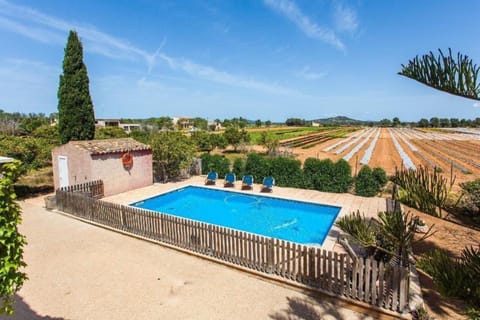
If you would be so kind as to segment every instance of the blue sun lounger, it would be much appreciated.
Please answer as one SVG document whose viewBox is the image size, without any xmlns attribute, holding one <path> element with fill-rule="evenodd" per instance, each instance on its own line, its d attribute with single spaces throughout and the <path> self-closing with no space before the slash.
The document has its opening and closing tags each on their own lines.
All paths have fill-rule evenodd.
<svg viewBox="0 0 480 320">
<path fill-rule="evenodd" d="M 265 177 L 263 180 L 263 186 L 261 191 L 264 192 L 271 192 L 273 191 L 273 187 L 275 183 L 275 181 L 273 177 Z"/>
<path fill-rule="evenodd" d="M 254 179 L 252 175 L 245 175 L 247 176 L 243 176 L 242 181 L 242 190 L 249 190 L 253 189 L 253 183 Z"/>
<path fill-rule="evenodd" d="M 236 177 L 234 173 L 227 173 L 225 176 L 224 187 L 234 187 L 235 181 L 236 181 Z"/>
<path fill-rule="evenodd" d="M 205 181 L 205 185 L 215 185 L 216 181 L 218 177 L 218 176 L 217 172 L 214 172 L 212 171 L 207 174 L 207 177 Z"/>
</svg>

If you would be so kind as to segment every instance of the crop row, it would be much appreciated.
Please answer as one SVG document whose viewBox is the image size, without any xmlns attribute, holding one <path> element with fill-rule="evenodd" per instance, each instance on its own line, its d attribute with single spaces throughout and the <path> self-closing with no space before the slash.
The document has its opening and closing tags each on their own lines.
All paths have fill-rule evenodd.
<svg viewBox="0 0 480 320">
<path fill-rule="evenodd" d="M 365 152 L 364 156 L 363 157 L 360 162 L 362 164 L 366 165 L 368 164 L 370 160 L 377 142 L 381 131 L 381 130 L 382 129 L 378 128 L 376 134 L 374 138 Z"/>
<path fill-rule="evenodd" d="M 354 144 L 361 138 L 372 131 L 374 129 L 369 129 L 352 139 L 344 145 L 335 151 L 336 156 L 337 155 L 340 154 Z"/>
<path fill-rule="evenodd" d="M 433 151 L 429 146 L 431 145 L 424 141 L 420 141 L 416 140 L 418 141 L 414 141 L 415 144 L 427 153 L 434 157 L 434 158 L 438 158 L 442 160 L 444 162 L 450 165 L 450 164 L 456 169 L 460 171 L 464 174 L 471 174 L 471 171 L 464 167 L 459 164 L 452 159 L 448 157 L 447 157 L 433 149 Z"/>
<path fill-rule="evenodd" d="M 402 160 L 403 164 L 407 169 L 411 169 L 416 170 L 416 166 L 415 166 L 410 158 L 405 152 L 402 147 L 399 143 L 394 135 L 392 130 L 388 129 L 396 149 Z"/>
<path fill-rule="evenodd" d="M 432 168 L 437 168 L 441 170 L 441 167 L 439 166 L 434 162 L 430 159 L 428 158 L 422 153 L 418 150 L 418 148 L 411 144 L 406 136 L 404 136 L 405 132 L 402 130 L 394 130 L 397 135 L 407 146 L 416 156 L 420 158 L 425 162 Z"/>
<path fill-rule="evenodd" d="M 371 131 L 367 137 L 365 138 L 352 149 L 348 154 L 343 157 L 344 160 L 348 161 L 362 148 L 364 144 L 366 144 L 375 131 Z"/>
<path fill-rule="evenodd" d="M 324 132 L 320 132 L 322 133 L 316 133 L 308 134 L 308 135 L 296 138 L 286 141 L 280 142 L 280 146 L 291 147 L 301 147 L 317 140 L 324 137 L 328 133 Z M 341 129 L 337 129 L 336 131 L 340 130 Z"/>
<path fill-rule="evenodd" d="M 359 136 L 365 132 L 367 130 L 365 129 L 362 130 L 350 136 L 343 139 L 328 147 L 323 149 L 324 152 L 327 152 L 334 149 L 338 146 L 346 142 Z"/>
<path fill-rule="evenodd" d="M 436 148 L 441 151 L 452 156 L 457 159 L 463 162 L 475 167 L 480 168 L 480 163 L 476 162 L 469 158 L 464 156 L 465 154 L 460 153 L 452 150 L 452 148 L 447 148 L 443 146 L 440 144 L 436 143 L 432 145 L 434 143 L 427 143 L 430 145 L 435 148 Z"/>
</svg>

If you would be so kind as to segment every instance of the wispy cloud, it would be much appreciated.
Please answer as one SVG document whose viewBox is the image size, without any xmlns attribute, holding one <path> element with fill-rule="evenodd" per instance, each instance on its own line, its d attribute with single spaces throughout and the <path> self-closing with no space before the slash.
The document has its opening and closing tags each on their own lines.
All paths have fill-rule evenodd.
<svg viewBox="0 0 480 320">
<path fill-rule="evenodd" d="M 85 50 L 94 53 L 113 59 L 130 60 L 142 60 L 147 64 L 149 74 L 157 63 L 163 63 L 172 70 L 181 71 L 193 77 L 226 85 L 256 90 L 261 92 L 288 95 L 300 95 L 296 91 L 279 85 L 260 81 L 219 70 L 211 66 L 199 64 L 188 59 L 172 57 L 161 51 L 165 43 L 165 38 L 157 50 L 152 53 L 133 45 L 128 42 L 98 30 L 94 27 L 69 22 L 53 16 L 48 15 L 28 7 L 12 4 L 4 0 L 0 0 L 0 27 L 22 35 L 43 43 L 57 44 L 64 43 L 65 33 L 71 30 L 76 30 L 84 43 Z"/>
<path fill-rule="evenodd" d="M 345 5 L 341 3 L 337 3 L 336 7 L 335 5 L 334 19 L 337 30 L 345 32 L 354 33 L 358 29 L 359 23 L 357 17 L 356 11 L 352 8 Z"/>
<path fill-rule="evenodd" d="M 311 80 L 316 80 L 324 77 L 328 74 L 324 72 L 320 73 L 311 71 L 311 70 L 309 66 L 305 66 L 303 69 L 296 73 L 296 76 L 304 79 Z"/>
<path fill-rule="evenodd" d="M 334 46 L 335 47 L 340 50 L 345 50 L 345 46 L 342 41 L 338 38 L 333 30 L 327 27 L 322 27 L 314 22 L 305 14 L 300 9 L 295 2 L 288 0 L 264 0 L 264 3 L 270 8 L 284 16 L 292 22 L 310 38 L 317 39 Z"/>
</svg>

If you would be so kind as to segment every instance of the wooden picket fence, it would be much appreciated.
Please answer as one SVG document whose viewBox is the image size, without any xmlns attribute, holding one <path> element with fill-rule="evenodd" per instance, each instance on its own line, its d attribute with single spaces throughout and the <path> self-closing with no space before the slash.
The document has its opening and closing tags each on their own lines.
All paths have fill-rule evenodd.
<svg viewBox="0 0 480 320">
<path fill-rule="evenodd" d="M 59 210 L 100 224 L 136 235 L 163 242 L 198 253 L 261 272 L 276 275 L 328 293 L 363 302 L 382 308 L 399 312 L 403 312 L 408 305 L 409 279 L 408 269 L 395 265 L 386 264 L 370 258 L 353 259 L 348 255 L 258 235 L 142 209 L 111 203 L 96 199 L 88 193 L 57 190 L 56 195 Z"/>
<path fill-rule="evenodd" d="M 62 191 L 79 193 L 83 193 L 87 195 L 96 199 L 101 199 L 104 195 L 104 185 L 102 180 L 95 180 L 93 181 L 87 182 L 80 184 L 72 185 L 64 187 L 63 186 L 60 190 Z"/>
</svg>

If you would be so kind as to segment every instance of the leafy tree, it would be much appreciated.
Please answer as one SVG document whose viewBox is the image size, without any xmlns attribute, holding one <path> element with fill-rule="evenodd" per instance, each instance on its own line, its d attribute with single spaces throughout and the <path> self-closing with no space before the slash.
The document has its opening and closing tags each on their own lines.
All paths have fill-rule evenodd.
<svg viewBox="0 0 480 320">
<path fill-rule="evenodd" d="M 273 156 L 275 153 L 279 145 L 279 139 L 269 132 L 267 131 L 262 131 L 260 135 L 260 144 L 266 148 L 267 150 L 267 154 Z"/>
<path fill-rule="evenodd" d="M 12 163 L 4 164 L 2 168 L 2 176 L 0 179 L 0 278 L 0 314 L 12 315 L 14 311 L 13 307 L 15 294 L 20 290 L 27 278 L 26 274 L 19 270 L 26 266 L 23 258 L 23 248 L 26 243 L 25 237 L 19 233 L 17 226 L 21 223 L 21 211 L 20 207 L 16 201 L 16 196 L 14 190 L 14 183 L 17 179 L 20 172 L 19 168 L 20 164 L 17 160 Z"/>
<path fill-rule="evenodd" d="M 173 124 L 173 120 L 169 117 L 161 117 L 157 119 L 156 118 L 154 122 L 156 126 L 157 126 L 159 130 L 173 130 L 174 125 Z"/>
<path fill-rule="evenodd" d="M 151 135 L 152 135 L 151 131 L 147 130 L 135 130 L 130 133 L 130 137 L 134 139 L 139 142 L 146 144 L 150 144 L 151 140 Z"/>
<path fill-rule="evenodd" d="M 440 121 L 438 117 L 432 117 L 430 120 L 430 127 L 436 128 L 440 127 Z"/>
<path fill-rule="evenodd" d="M 47 140 L 39 138 L 0 135 L 0 149 L 4 155 L 20 160 L 22 168 L 28 170 L 46 166 L 51 164 L 51 150 L 56 145 L 50 144 Z"/>
<path fill-rule="evenodd" d="M 262 121 L 259 119 L 255 121 L 255 126 L 257 127 L 261 127 L 262 125 Z"/>
<path fill-rule="evenodd" d="M 129 136 L 125 131 L 125 130 L 119 127 L 109 126 L 107 127 L 97 128 L 95 131 L 95 139 L 98 140 L 105 139 L 124 138 Z"/>
<path fill-rule="evenodd" d="M 458 127 L 460 126 L 460 122 L 458 118 L 452 118 L 451 117 L 450 122 L 451 127 Z"/>
<path fill-rule="evenodd" d="M 42 125 L 34 130 L 32 133 L 32 137 L 45 139 L 54 145 L 59 145 L 61 144 L 58 129 L 56 126 L 46 125 Z"/>
<path fill-rule="evenodd" d="M 205 131 L 208 130 L 208 121 L 206 119 L 198 117 L 197 117 L 192 120 L 193 122 L 193 126 L 198 129 L 205 130 Z"/>
<path fill-rule="evenodd" d="M 417 127 L 427 128 L 429 125 L 429 121 L 427 119 L 423 118 L 421 119 L 420 120 L 417 125 L 419 126 Z"/>
<path fill-rule="evenodd" d="M 224 135 L 225 139 L 227 143 L 233 146 L 236 152 L 238 147 L 242 142 L 246 143 L 250 141 L 250 137 L 246 131 L 242 129 L 243 130 L 239 130 L 237 127 L 231 126 L 230 126 L 225 130 Z"/>
<path fill-rule="evenodd" d="M 392 120 L 392 126 L 395 127 L 400 127 L 401 125 L 401 123 L 398 117 L 394 117 Z"/>
<path fill-rule="evenodd" d="M 415 80 L 441 91 L 471 99 L 480 100 L 480 82 L 478 79 L 480 72 L 480 68 L 467 56 L 457 52 L 456 60 L 450 48 L 447 56 L 439 49 L 439 55 L 435 56 L 432 52 L 421 57 L 416 56 L 415 58 L 409 61 L 407 65 L 401 65 L 402 69 L 398 74 Z"/>
<path fill-rule="evenodd" d="M 215 138 L 213 134 L 210 134 L 204 131 L 197 131 L 193 133 L 192 133 L 191 137 L 194 142 L 196 145 L 199 151 L 205 151 L 209 153 L 215 148 Z"/>
<path fill-rule="evenodd" d="M 19 127 L 23 132 L 27 134 L 31 134 L 35 129 L 43 125 L 47 125 L 49 124 L 49 120 L 45 116 L 45 115 L 41 113 L 39 114 L 30 113 L 28 116 L 21 119 Z"/>
<path fill-rule="evenodd" d="M 164 181 L 179 175 L 181 169 L 188 167 L 191 163 L 197 149 L 192 140 L 185 136 L 179 132 L 160 132 L 152 136 L 151 143 L 153 153 L 154 169 L 158 175 L 162 176 Z"/>
<path fill-rule="evenodd" d="M 89 88 L 89 80 L 86 67 L 83 61 L 83 52 L 82 45 L 75 31 L 70 31 L 65 51 L 65 56 L 63 62 L 63 73 L 60 77 L 59 89 L 58 90 L 59 132 L 62 143 L 66 143 L 71 140 L 90 140 L 94 138 L 95 132 L 95 119 L 93 105 L 90 95 Z"/>
<path fill-rule="evenodd" d="M 221 149 L 225 149 L 227 146 L 228 145 L 227 140 L 226 140 L 224 135 L 222 134 L 212 134 L 211 137 L 212 140 L 214 145 L 219 148 Z"/>
<path fill-rule="evenodd" d="M 286 125 L 289 126 L 305 126 L 306 122 L 304 119 L 294 118 L 288 118 L 286 121 Z"/>
<path fill-rule="evenodd" d="M 270 127 L 272 124 L 273 123 L 269 120 L 267 120 L 266 122 L 265 120 L 265 125 L 266 127 Z"/>
<path fill-rule="evenodd" d="M 440 122 L 440 127 L 445 128 L 450 127 L 450 120 L 447 118 L 442 118 L 438 121 Z"/>
<path fill-rule="evenodd" d="M 379 124 L 381 125 L 379 126 L 385 127 L 389 127 L 393 124 L 392 123 L 390 119 L 385 119 L 387 118 L 383 119 L 382 119 Z"/>
</svg>

